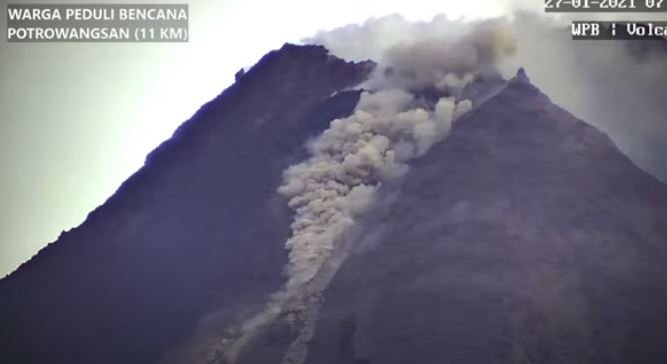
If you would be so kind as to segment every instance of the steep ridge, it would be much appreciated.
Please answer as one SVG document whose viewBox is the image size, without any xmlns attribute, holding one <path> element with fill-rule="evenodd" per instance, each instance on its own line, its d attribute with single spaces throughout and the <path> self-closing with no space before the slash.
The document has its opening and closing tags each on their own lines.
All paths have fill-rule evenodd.
<svg viewBox="0 0 667 364">
<path fill-rule="evenodd" d="M 321 132 L 332 118 L 348 116 L 357 102 L 360 92 L 348 91 L 330 95 L 363 82 L 375 65 L 371 63 L 349 63 L 329 55 L 325 48 L 317 46 L 287 46 L 270 53 L 219 96 L 204 106 L 167 141 L 150 155 L 145 166 L 123 184 L 116 194 L 88 216 L 83 225 L 65 233 L 11 275 L 0 281 L 0 361 L 11 364 L 50 363 L 154 363 L 190 335 L 198 321 L 208 312 L 225 306 L 227 314 L 221 321 L 233 320 L 279 287 L 283 280 L 281 270 L 287 260 L 284 243 L 289 233 L 290 210 L 276 198 L 275 189 L 285 168 L 299 159 L 305 139 Z"/>
<path fill-rule="evenodd" d="M 306 364 L 476 363 L 667 363 L 667 347 L 661 342 L 667 332 L 667 187 L 640 169 L 624 156 L 607 136 L 556 106 L 520 72 L 500 93 L 458 121 L 447 138 L 414 163 L 402 186 L 386 195 L 398 195 L 390 206 L 378 209 L 361 230 L 357 248 L 345 262 L 327 290 Z M 263 350 L 260 346 L 247 351 Z"/>
<path fill-rule="evenodd" d="M 667 187 L 635 166 L 607 136 L 552 103 L 520 70 L 515 78 L 500 88 L 494 87 L 496 94 L 455 123 L 448 137 L 411 165 L 411 171 L 400 185 L 385 186 L 381 203 L 359 226 L 347 257 L 326 291 L 305 362 L 311 364 L 444 363 L 659 363 L 667 361 L 667 349 L 660 343 L 667 331 L 667 224 Z M 283 355 L 296 335 L 292 324 L 283 319 L 273 323 L 245 347 L 236 363 L 284 363 Z"/>
</svg>

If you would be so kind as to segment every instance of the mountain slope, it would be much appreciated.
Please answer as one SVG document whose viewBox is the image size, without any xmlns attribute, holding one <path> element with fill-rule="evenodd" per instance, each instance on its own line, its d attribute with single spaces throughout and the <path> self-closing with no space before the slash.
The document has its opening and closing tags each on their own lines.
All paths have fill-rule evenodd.
<svg viewBox="0 0 667 364">
<path fill-rule="evenodd" d="M 384 188 L 382 202 L 358 227 L 351 251 L 324 294 L 305 364 L 435 363 L 667 363 L 667 348 L 661 343 L 667 332 L 667 186 L 637 168 L 605 135 L 550 102 L 520 71 L 499 93 L 456 122 L 449 136 L 413 164 L 403 183 Z M 282 358 L 299 330 L 283 316 L 243 349 L 238 363 L 286 363 Z"/>
<path fill-rule="evenodd" d="M 234 85 L 201 109 L 166 142 L 150 155 L 146 165 L 126 182 L 105 204 L 93 212 L 81 226 L 66 233 L 0 283 L 0 361 L 11 364 L 48 363 L 152 363 L 189 336 L 202 315 L 219 307 L 227 307 L 230 318 L 277 289 L 282 282 L 281 270 L 287 258 L 283 245 L 289 233 L 290 211 L 275 194 L 283 170 L 301 157 L 304 140 L 322 131 L 331 119 L 347 115 L 358 101 L 359 92 L 333 93 L 355 85 L 364 80 L 373 67 L 371 63 L 348 63 L 329 55 L 323 47 L 286 45 L 281 49 L 268 54 Z"/>
<path fill-rule="evenodd" d="M 667 187 L 632 164 L 605 135 L 554 105 L 521 74 L 500 93 L 456 123 L 449 137 L 413 164 L 395 202 L 372 219 L 360 232 L 362 248 L 346 260 L 324 296 L 324 304 L 306 362 L 314 364 L 409 363 L 667 363 L 667 349 L 661 341 L 667 334 Z"/>
</svg>

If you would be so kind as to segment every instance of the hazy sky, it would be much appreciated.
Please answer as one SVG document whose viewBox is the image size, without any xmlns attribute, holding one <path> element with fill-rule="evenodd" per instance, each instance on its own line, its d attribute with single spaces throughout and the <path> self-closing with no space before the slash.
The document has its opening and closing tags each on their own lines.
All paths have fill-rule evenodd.
<svg viewBox="0 0 667 364">
<path fill-rule="evenodd" d="M 288 41 L 296 42 L 321 30 L 363 21 L 370 17 L 399 13 L 412 20 L 427 19 L 442 11 L 454 16 L 469 14 L 479 17 L 502 13 L 504 6 L 492 1 L 479 1 L 475 7 L 463 1 L 380 1 L 255 0 L 183 1 L 190 5 L 190 42 L 169 44 L 39 43 L 6 43 L 6 0 L 0 0 L 2 10 L 0 51 L 0 276 L 10 272 L 65 230 L 80 224 L 88 212 L 105 201 L 127 177 L 142 165 L 145 155 L 167 137 L 202 104 L 212 98 L 232 83 L 235 72 L 254 63 L 264 54 Z M 480 3 L 495 4 L 480 8 Z M 8 3 L 27 3 L 21 0 Z"/>
<path fill-rule="evenodd" d="M 126 178 L 141 166 L 147 153 L 170 136 L 174 129 L 205 103 L 231 84 L 235 73 L 241 68 L 251 66 L 263 55 L 287 42 L 297 42 L 318 32 L 397 12 L 409 20 L 429 20 L 438 13 L 445 13 L 450 17 L 482 18 L 502 14 L 519 3 L 537 10 L 543 6 L 543 0 L 478 0 L 474 1 L 376 0 L 253 0 L 181 1 L 190 5 L 190 42 L 167 44 L 130 43 L 6 43 L 6 0 L 1 0 L 0 28 L 3 34 L 0 40 L 0 277 L 13 270 L 64 231 L 80 224 L 88 212 L 104 202 Z M 97 3 L 89 0 L 68 2 Z"/>
</svg>

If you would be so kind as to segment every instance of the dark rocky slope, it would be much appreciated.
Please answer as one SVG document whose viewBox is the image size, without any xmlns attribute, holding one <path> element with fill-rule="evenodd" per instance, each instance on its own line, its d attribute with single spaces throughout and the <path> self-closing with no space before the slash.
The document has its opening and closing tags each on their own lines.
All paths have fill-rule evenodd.
<svg viewBox="0 0 667 364">
<path fill-rule="evenodd" d="M 667 364 L 667 348 L 662 342 L 667 330 L 667 187 L 635 166 L 605 135 L 550 102 L 521 72 L 501 91 L 455 124 L 449 137 L 413 163 L 403 184 L 385 189 L 384 203 L 359 227 L 352 255 L 346 260 L 324 294 L 324 301 L 305 363 L 310 364 L 438 364 L 446 363 L 515 364 Z M 242 351 L 240 364 L 279 363 L 295 333 L 288 323 L 277 321 Z"/>
<path fill-rule="evenodd" d="M 81 226 L 66 233 L 11 275 L 0 281 L 0 362 L 10 364 L 79 364 L 102 363 L 144 364 L 154 362 L 189 336 L 202 316 L 220 307 L 227 307 L 231 318 L 247 307 L 248 302 L 259 302 L 282 283 L 281 269 L 286 263 L 285 241 L 289 233 L 290 211 L 275 194 L 283 169 L 300 159 L 305 139 L 321 132 L 332 118 L 346 116 L 357 103 L 359 92 L 346 92 L 330 97 L 335 92 L 355 85 L 364 80 L 373 67 L 370 63 L 353 64 L 331 57 L 323 47 L 285 45 L 282 49 L 270 53 L 226 91 L 204 106 L 167 141 L 150 155 L 146 165 L 134 175 L 102 206 L 90 214 Z"/>
<path fill-rule="evenodd" d="M 496 96 L 458 122 L 449 137 L 416 162 L 400 190 L 400 197 L 363 229 L 368 244 L 344 263 L 324 297 L 325 301 L 306 363 L 311 364 L 548 363 L 645 364 L 667 363 L 667 285 L 667 187 L 639 169 L 617 149 L 608 137 L 556 106 L 522 75 Z"/>
</svg>

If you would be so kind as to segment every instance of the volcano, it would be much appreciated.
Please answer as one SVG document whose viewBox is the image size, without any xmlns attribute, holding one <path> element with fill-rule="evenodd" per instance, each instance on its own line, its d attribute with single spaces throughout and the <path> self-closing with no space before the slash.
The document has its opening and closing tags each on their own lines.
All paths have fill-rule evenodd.
<svg viewBox="0 0 667 364">
<path fill-rule="evenodd" d="M 238 73 L 236 83 L 203 107 L 147 158 L 146 163 L 80 226 L 66 232 L 0 283 L 0 362 L 12 364 L 283 363 L 333 364 L 530 363 L 667 364 L 667 265 L 667 186 L 634 165 L 605 134 L 568 113 L 532 84 L 523 69 L 509 81 L 496 77 L 479 78 L 462 92 L 475 106 L 456 120 L 445 138 L 413 161 L 403 178 L 379 186 L 372 211 L 359 219 L 333 256 L 338 261 L 326 273 L 322 290 L 308 296 L 316 308 L 301 316 L 286 308 L 258 327 L 230 359 L 225 348 L 242 338 L 244 323 L 262 310 L 286 282 L 284 269 L 290 259 L 285 247 L 294 213 L 277 190 L 285 170 L 309 157 L 304 145 L 328 128 L 332 120 L 350 117 L 364 92 L 358 86 L 370 77 L 377 65 L 372 62 L 346 62 L 330 54 L 324 47 L 287 45 L 264 56 L 251 70 Z"/>
</svg>

